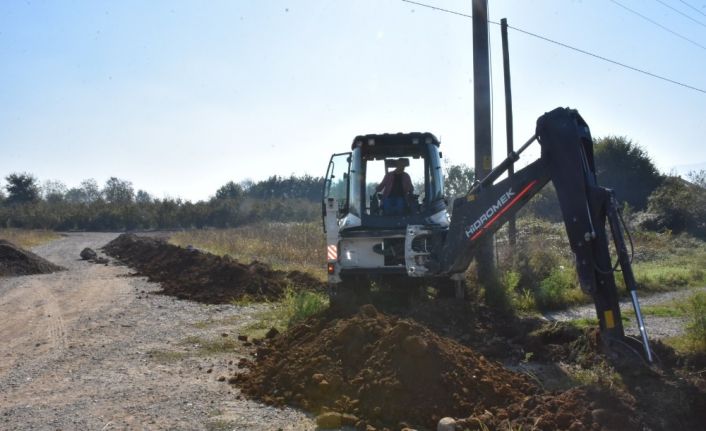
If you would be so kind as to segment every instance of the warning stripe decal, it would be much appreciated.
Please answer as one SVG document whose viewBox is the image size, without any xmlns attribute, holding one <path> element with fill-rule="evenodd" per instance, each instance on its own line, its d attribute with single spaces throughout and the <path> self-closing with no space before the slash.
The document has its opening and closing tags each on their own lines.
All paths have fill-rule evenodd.
<svg viewBox="0 0 706 431">
<path fill-rule="evenodd" d="M 329 244 L 327 248 L 327 257 L 329 261 L 333 261 L 337 260 L 337 245 L 333 244 Z"/>
<path fill-rule="evenodd" d="M 494 216 L 469 239 L 474 240 L 489 228 L 500 217 L 516 203 L 522 197 L 534 187 L 538 182 L 538 180 L 535 180 L 530 183 L 518 194 L 503 208 Z"/>
</svg>

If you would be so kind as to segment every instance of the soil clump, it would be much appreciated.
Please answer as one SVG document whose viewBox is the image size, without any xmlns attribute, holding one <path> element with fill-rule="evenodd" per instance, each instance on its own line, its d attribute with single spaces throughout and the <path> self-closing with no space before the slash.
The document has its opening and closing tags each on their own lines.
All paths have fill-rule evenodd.
<svg viewBox="0 0 706 431">
<path fill-rule="evenodd" d="M 457 418 L 456 429 L 481 430 L 532 429 L 551 430 L 584 430 L 701 429 L 706 419 L 706 393 L 694 368 L 698 361 L 681 364 L 679 355 L 656 343 L 657 351 L 670 358 L 658 372 L 643 368 L 638 361 L 614 364 L 604 352 L 597 328 L 580 329 L 568 324 L 549 323 L 496 315 L 495 323 L 483 306 L 458 304 L 444 301 L 431 301 L 411 306 L 405 313 L 385 314 L 371 305 L 363 305 L 351 316 L 329 310 L 266 340 L 258 347 L 252 360 L 242 360 L 238 367 L 246 369 L 227 380 L 241 388 L 243 394 L 272 405 L 293 405 L 318 415 L 319 422 L 354 426 L 358 429 L 436 429 L 437 420 L 447 416 Z M 582 383 L 576 375 L 592 376 Z M 469 314 L 469 306 L 478 314 Z"/>
<path fill-rule="evenodd" d="M 312 318 L 269 341 L 257 350 L 255 360 L 249 363 L 250 371 L 237 375 L 231 380 L 240 386 L 245 394 L 275 405 L 289 404 L 317 413 L 336 412 L 360 426 L 390 427 L 417 426 L 434 429 L 438 420 L 445 416 L 465 417 L 474 412 L 480 414 L 488 409 L 520 401 L 537 392 L 535 384 L 526 376 L 509 370 L 451 339 L 440 336 L 413 321 L 380 313 L 371 305 L 363 305 L 355 315 L 345 318 L 323 315 Z"/>
<path fill-rule="evenodd" d="M 0 240 L 0 277 L 5 276 L 15 276 L 39 274 L 46 274 L 64 270 L 65 268 L 54 264 L 39 256 L 29 251 L 23 249 L 5 240 Z"/>
<path fill-rule="evenodd" d="M 217 304 L 245 298 L 256 300 L 270 300 L 280 298 L 289 287 L 298 290 L 324 290 L 324 283 L 309 275 L 298 271 L 289 272 L 274 270 L 265 263 L 254 261 L 246 265 L 226 256 L 218 256 L 192 248 L 184 248 L 169 244 L 162 240 L 149 237 L 139 237 L 133 234 L 122 234 L 102 248 L 105 253 L 125 263 L 138 271 L 137 275 L 145 275 L 151 281 L 160 283 L 164 294 L 205 303 Z"/>
<path fill-rule="evenodd" d="M 560 430 L 609 430 L 634 431 L 645 429 L 635 414 L 634 400 L 628 394 L 611 392 L 603 388 L 589 386 L 572 388 L 566 391 L 553 394 L 538 394 L 500 408 L 494 408 L 480 414 L 456 422 L 463 429 L 474 430 L 535 429 L 547 431 Z"/>
</svg>

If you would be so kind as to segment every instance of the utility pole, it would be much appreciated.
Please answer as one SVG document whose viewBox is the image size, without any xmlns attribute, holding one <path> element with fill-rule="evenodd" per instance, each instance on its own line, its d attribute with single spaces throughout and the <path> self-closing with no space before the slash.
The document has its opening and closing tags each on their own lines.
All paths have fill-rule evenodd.
<svg viewBox="0 0 706 431">
<path fill-rule="evenodd" d="M 492 169 L 491 101 L 490 86 L 489 41 L 487 9 L 487 0 L 472 0 L 473 66 L 474 100 L 475 164 L 475 177 L 479 180 L 485 177 Z M 498 288 L 497 275 L 494 256 L 494 237 L 489 235 L 479 245 L 476 257 L 478 277 L 479 281 L 484 287 L 486 291 L 486 300 L 491 300 L 498 295 L 494 290 Z"/>
<path fill-rule="evenodd" d="M 506 124 L 507 154 L 509 155 L 514 151 L 513 122 L 512 100 L 510 70 L 509 58 L 508 37 L 507 30 L 508 26 L 506 18 L 501 18 L 501 28 L 503 55 L 504 85 L 505 91 L 505 112 Z M 508 228 L 509 242 L 511 254 L 516 243 L 516 219 L 513 213 L 508 222 Z M 510 164 L 508 170 L 508 174 L 511 178 L 514 173 L 514 165 Z"/>
</svg>

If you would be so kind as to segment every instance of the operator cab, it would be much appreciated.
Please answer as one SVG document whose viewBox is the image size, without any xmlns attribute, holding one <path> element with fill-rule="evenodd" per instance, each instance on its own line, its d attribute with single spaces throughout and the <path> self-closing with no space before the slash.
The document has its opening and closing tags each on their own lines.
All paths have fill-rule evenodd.
<svg viewBox="0 0 706 431">
<path fill-rule="evenodd" d="M 438 139 L 431 133 L 399 133 L 395 134 L 373 134 L 357 136 L 353 141 L 351 152 L 335 154 L 331 157 L 324 183 L 323 199 L 324 203 L 333 198 L 338 204 L 339 230 L 402 229 L 409 225 L 427 225 L 431 224 L 447 227 L 449 222 L 443 190 L 443 174 L 441 165 Z M 404 205 L 401 211 L 397 211 L 393 214 L 384 210 L 382 196 L 375 191 L 387 173 L 395 169 L 399 165 L 403 165 L 411 180 L 413 191 L 404 197 Z"/>
</svg>

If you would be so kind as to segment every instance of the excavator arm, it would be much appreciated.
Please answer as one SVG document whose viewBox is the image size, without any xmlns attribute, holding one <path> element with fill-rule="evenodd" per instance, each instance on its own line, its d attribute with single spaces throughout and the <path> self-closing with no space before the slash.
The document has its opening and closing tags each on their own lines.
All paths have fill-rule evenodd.
<svg viewBox="0 0 706 431">
<path fill-rule="evenodd" d="M 628 344 L 634 351 L 638 343 L 627 341 L 623 329 L 617 289 L 611 259 L 606 225 L 608 221 L 618 255 L 618 262 L 631 297 L 640 330 L 644 355 L 648 362 L 653 362 L 636 292 L 636 285 L 622 230 L 618 204 L 611 190 L 597 185 L 593 153 L 593 143 L 588 126 L 576 110 L 558 108 L 538 118 L 535 135 L 484 178 L 476 183 L 466 196 L 455 199 L 450 226 L 447 232 L 435 235 L 430 271 L 440 274 L 456 274 L 466 270 L 483 238 L 495 232 L 551 179 L 555 187 L 570 245 L 576 257 L 576 268 L 581 288 L 593 298 L 603 338 L 609 342 Z M 541 157 L 509 177 L 494 183 L 535 139 L 541 144 Z"/>
</svg>

